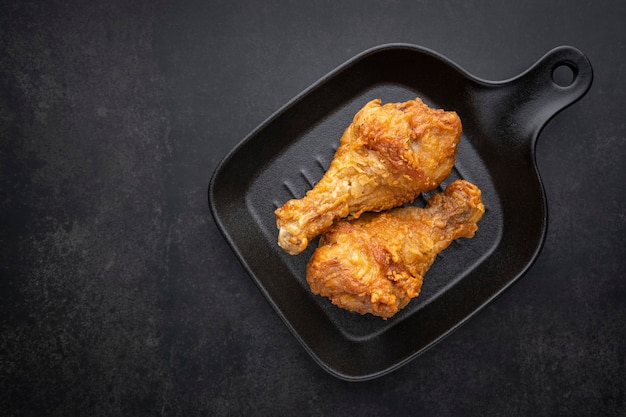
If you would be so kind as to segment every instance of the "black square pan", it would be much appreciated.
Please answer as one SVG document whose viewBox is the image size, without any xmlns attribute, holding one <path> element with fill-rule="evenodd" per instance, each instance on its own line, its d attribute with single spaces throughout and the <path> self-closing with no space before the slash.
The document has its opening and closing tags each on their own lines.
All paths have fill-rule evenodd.
<svg viewBox="0 0 626 417">
<path fill-rule="evenodd" d="M 212 214 L 220 230 L 260 290 L 296 337 L 316 361 L 331 374 L 346 380 L 363 380 L 380 376 L 408 362 L 465 322 L 522 276 L 536 258 L 543 244 L 547 222 L 546 200 L 535 162 L 535 142 L 543 126 L 558 112 L 583 96 L 591 86 L 593 75 L 589 60 L 574 47 L 559 47 L 547 53 L 523 74 L 504 82 L 488 82 L 472 76 L 456 65 L 433 51 L 407 44 L 390 44 L 365 51 L 330 73 L 287 104 L 251 133 L 224 158 L 211 177 L 208 196 Z M 431 106 L 457 111 L 464 125 L 454 170 L 440 189 L 459 177 L 474 183 L 482 190 L 486 212 L 473 239 L 457 241 L 441 254 L 425 277 L 421 295 L 390 320 L 348 312 L 331 305 L 326 299 L 312 294 L 305 280 L 305 266 L 318 242 L 313 240 L 306 251 L 296 256 L 287 255 L 278 247 L 274 210 L 290 198 L 299 198 L 320 179 L 330 162 L 343 132 L 356 112 L 369 100 L 380 97 L 383 102 L 404 101 L 418 96 Z M 553 74 L 565 70 L 570 79 L 564 82 Z M 427 194 L 413 204 L 422 205 Z"/>
</svg>

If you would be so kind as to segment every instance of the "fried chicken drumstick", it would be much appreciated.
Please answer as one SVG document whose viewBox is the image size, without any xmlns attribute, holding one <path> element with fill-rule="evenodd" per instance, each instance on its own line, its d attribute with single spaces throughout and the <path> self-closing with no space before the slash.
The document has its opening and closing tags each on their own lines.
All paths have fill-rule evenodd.
<svg viewBox="0 0 626 417">
<path fill-rule="evenodd" d="M 357 218 L 363 213 L 369 211 L 382 211 L 414 200 L 420 193 L 433 189 L 448 176 L 455 162 L 456 149 L 462 130 L 461 122 L 456 113 L 430 108 L 418 98 L 402 103 L 389 103 L 382 106 L 380 98 L 370 101 L 355 116 L 353 121 L 345 131 L 329 168 L 319 182 L 302 198 L 288 201 L 275 211 L 279 232 L 278 243 L 287 252 L 294 255 L 303 251 L 311 240 L 326 230 L 337 219 L 346 217 Z"/>
<path fill-rule="evenodd" d="M 345 309 L 363 314 L 370 313 L 385 319 L 394 315 L 420 293 L 423 277 L 434 261 L 437 254 L 449 246 L 452 241 L 460 237 L 473 237 L 484 211 L 480 190 L 474 185 L 462 179 L 449 184 L 445 191 L 430 198 L 425 209 L 412 206 L 393 209 L 384 213 L 368 213 L 355 220 L 340 220 L 333 224 L 322 237 L 306 268 L 306 278 L 313 293 L 330 298 L 333 304 Z"/>
</svg>

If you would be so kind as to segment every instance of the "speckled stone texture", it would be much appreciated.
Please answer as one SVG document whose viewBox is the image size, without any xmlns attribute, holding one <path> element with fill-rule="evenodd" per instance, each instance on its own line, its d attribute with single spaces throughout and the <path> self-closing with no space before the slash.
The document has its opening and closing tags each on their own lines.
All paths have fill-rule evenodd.
<svg viewBox="0 0 626 417">
<path fill-rule="evenodd" d="M 622 416 L 626 414 L 626 279 L 624 170 L 626 166 L 625 90 L 626 7 L 622 2 L 530 1 L 517 4 L 449 1 L 340 2 L 96 1 L 4 1 L 0 6 L 0 411 L 3 416 L 332 416 L 556 416 Z M 209 178 L 222 157 L 258 124 L 320 77 L 360 51 L 385 42 L 409 42 L 439 51 L 481 78 L 503 79 L 519 73 L 554 46 L 568 43 L 586 52 L 595 68 L 595 83 L 585 98 L 553 119 L 545 128 L 537 144 L 537 159 L 548 197 L 549 225 L 545 246 L 537 262 L 519 283 L 446 340 L 394 373 L 369 382 L 349 383 L 328 375 L 304 351 L 248 277 L 211 219 L 206 195 Z"/>
</svg>

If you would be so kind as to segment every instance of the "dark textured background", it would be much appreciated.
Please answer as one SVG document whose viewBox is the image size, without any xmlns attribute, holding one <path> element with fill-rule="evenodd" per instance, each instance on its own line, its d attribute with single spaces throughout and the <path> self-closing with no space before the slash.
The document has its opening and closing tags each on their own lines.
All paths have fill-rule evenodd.
<svg viewBox="0 0 626 417">
<path fill-rule="evenodd" d="M 619 1 L 411 1 L 264 2 L 200 1 L 113 1 L 95 2 L 55 1 L 3 1 L 0 9 L 0 410 L 4 416 L 204 415 L 407 416 L 507 415 L 617 416 L 626 413 L 626 267 L 624 243 L 626 228 L 626 91 L 626 3 Z M 376 380 L 352 384 L 330 376 L 309 357 L 250 280 L 216 228 L 207 205 L 206 192 L 211 173 L 228 150 L 287 101 L 341 63 L 365 49 L 387 42 L 408 42 L 436 50 L 479 77 L 495 81 L 517 75 L 554 46 L 569 43 L 589 55 L 596 77 L 588 95 L 550 121 L 539 138 L 536 155 L 549 202 L 549 225 L 545 246 L 536 263 L 520 282 L 454 334 L 401 369 Z"/>
</svg>

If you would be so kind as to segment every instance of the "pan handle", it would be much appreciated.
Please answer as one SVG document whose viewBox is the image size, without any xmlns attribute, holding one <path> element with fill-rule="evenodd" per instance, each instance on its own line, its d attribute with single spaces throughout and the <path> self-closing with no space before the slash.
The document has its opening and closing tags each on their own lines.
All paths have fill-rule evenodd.
<svg viewBox="0 0 626 417">
<path fill-rule="evenodd" d="M 491 117 L 501 130 L 507 130 L 509 140 L 533 145 L 540 131 L 547 122 L 559 112 L 584 96 L 591 86 L 593 78 L 593 71 L 589 59 L 579 50 L 570 46 L 561 46 L 550 51 L 541 58 L 525 72 L 514 78 L 494 86 L 489 104 L 491 109 L 501 109 L 507 112 L 498 114 L 498 110 Z"/>
</svg>

